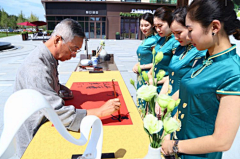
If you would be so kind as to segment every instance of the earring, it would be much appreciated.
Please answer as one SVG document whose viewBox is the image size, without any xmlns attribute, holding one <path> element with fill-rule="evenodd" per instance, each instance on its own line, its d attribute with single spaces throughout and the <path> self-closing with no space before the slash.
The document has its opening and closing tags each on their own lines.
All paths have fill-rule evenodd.
<svg viewBox="0 0 240 159">
<path fill-rule="evenodd" d="M 213 31 L 212 36 L 215 36 L 215 33 Z"/>
</svg>

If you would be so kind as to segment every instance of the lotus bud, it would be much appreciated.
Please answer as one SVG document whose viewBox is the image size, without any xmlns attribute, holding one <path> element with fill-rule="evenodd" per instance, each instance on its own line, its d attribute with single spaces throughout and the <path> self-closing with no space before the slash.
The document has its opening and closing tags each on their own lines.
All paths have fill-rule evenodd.
<svg viewBox="0 0 240 159">
<path fill-rule="evenodd" d="M 131 77 L 130 82 L 132 85 L 133 85 L 136 90 L 137 90 L 136 85 L 135 87 L 135 82 Z"/>
<path fill-rule="evenodd" d="M 163 121 L 164 129 L 165 133 L 170 134 L 181 128 L 181 123 L 179 123 L 176 119 L 172 118 L 167 118 Z"/>
<path fill-rule="evenodd" d="M 101 40 L 100 45 L 105 46 L 105 41 Z"/>
<path fill-rule="evenodd" d="M 155 58 L 155 64 L 159 63 L 162 59 L 163 57 L 163 52 L 158 52 Z"/>
<path fill-rule="evenodd" d="M 176 106 L 175 102 L 176 104 L 176 101 L 172 99 L 168 104 L 167 109 L 168 113 L 169 112 L 173 111 Z"/>
<path fill-rule="evenodd" d="M 154 47 L 152 50 L 153 57 L 156 53 L 156 51 Z"/>
<path fill-rule="evenodd" d="M 157 81 L 160 81 L 165 75 L 165 71 L 163 70 L 159 70 L 159 71 L 156 76 L 157 77 Z"/>
<path fill-rule="evenodd" d="M 143 70 L 142 75 L 143 79 L 149 83 L 149 80 L 148 75 L 145 70 L 144 72 Z"/>
<path fill-rule="evenodd" d="M 180 103 L 181 101 L 181 99 L 177 99 L 175 104 L 176 108 Z"/>
<path fill-rule="evenodd" d="M 160 107 L 164 109 L 167 108 L 168 104 L 171 100 L 171 97 L 165 94 L 162 94 L 158 96 L 156 100 L 156 101 L 159 105 Z"/>
<path fill-rule="evenodd" d="M 133 79 L 131 77 L 130 82 L 132 85 L 135 85 L 135 83 Z"/>
<path fill-rule="evenodd" d="M 140 63 L 138 66 L 138 72 L 140 75 L 142 71 L 140 67 Z"/>
</svg>

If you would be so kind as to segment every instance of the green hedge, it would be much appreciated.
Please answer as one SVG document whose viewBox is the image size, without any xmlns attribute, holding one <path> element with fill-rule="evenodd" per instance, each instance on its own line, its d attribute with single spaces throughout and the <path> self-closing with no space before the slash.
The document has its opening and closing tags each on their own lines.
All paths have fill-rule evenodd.
<svg viewBox="0 0 240 159">
<path fill-rule="evenodd" d="M 0 32 L 0 34 L 5 34 L 14 35 L 21 34 L 21 32 L 17 33 L 18 32 L 7 32 L 9 33 L 4 32 Z"/>
<path fill-rule="evenodd" d="M 7 36 L 6 32 L 0 32 L 0 38 L 11 36 L 18 35 L 21 33 L 8 33 L 8 34 Z"/>
<path fill-rule="evenodd" d="M 123 17 L 132 17 L 137 18 L 135 17 L 139 17 L 143 14 L 137 13 L 128 13 L 120 12 L 120 16 Z"/>
</svg>

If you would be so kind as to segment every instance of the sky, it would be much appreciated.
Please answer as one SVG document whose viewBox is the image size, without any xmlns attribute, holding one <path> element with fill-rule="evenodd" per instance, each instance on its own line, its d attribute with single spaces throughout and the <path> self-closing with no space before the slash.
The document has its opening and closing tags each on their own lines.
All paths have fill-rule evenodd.
<svg viewBox="0 0 240 159">
<path fill-rule="evenodd" d="M 31 13 L 32 13 L 39 18 L 39 20 L 43 21 L 47 21 L 45 19 L 45 11 L 41 2 L 41 0 L 0 0 L 0 8 L 2 9 L 10 15 L 14 15 L 18 16 L 20 13 L 22 11 L 25 17 L 26 18 L 30 17 Z"/>
</svg>

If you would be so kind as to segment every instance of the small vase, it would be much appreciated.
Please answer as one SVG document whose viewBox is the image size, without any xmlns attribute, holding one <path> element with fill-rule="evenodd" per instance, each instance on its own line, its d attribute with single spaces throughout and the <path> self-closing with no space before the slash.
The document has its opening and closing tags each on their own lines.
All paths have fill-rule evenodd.
<svg viewBox="0 0 240 159">
<path fill-rule="evenodd" d="M 104 59 L 107 54 L 106 50 L 103 48 L 100 53 L 101 54 L 99 54 L 101 59 L 104 60 Z"/>
<path fill-rule="evenodd" d="M 168 156 L 164 156 L 165 159 L 175 159 L 175 155 L 170 155 Z"/>
<path fill-rule="evenodd" d="M 143 158 L 146 159 L 163 159 L 161 157 L 161 153 L 160 149 L 162 148 L 158 147 L 160 148 L 152 148 L 150 144 L 149 146 L 148 152 L 147 155 Z"/>
</svg>

